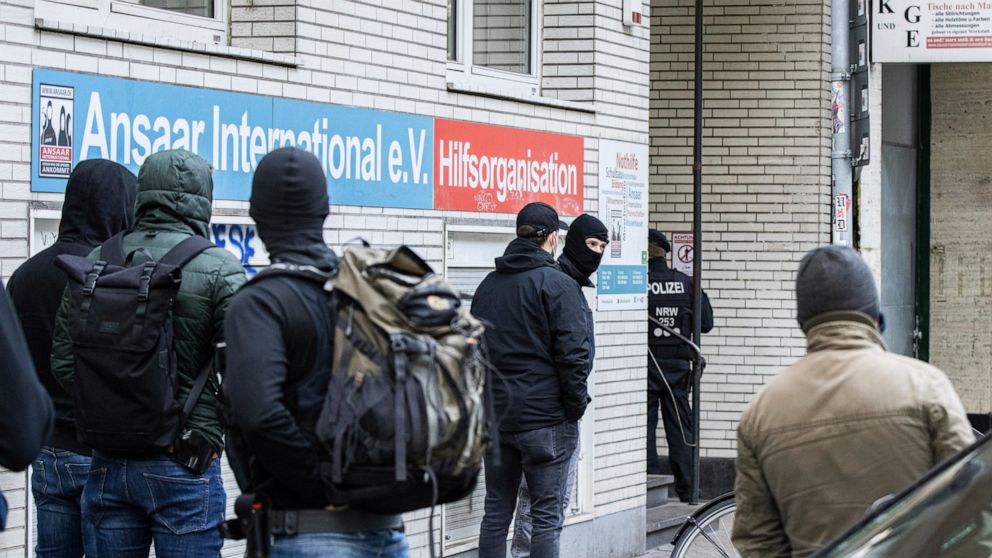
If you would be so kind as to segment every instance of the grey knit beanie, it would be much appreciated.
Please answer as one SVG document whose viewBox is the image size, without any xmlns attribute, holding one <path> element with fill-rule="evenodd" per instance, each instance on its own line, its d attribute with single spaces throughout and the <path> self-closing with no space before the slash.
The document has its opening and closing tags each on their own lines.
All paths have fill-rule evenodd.
<svg viewBox="0 0 992 558">
<path fill-rule="evenodd" d="M 836 311 L 857 311 L 865 314 L 877 321 L 880 313 L 880 305 L 878 293 L 872 273 L 860 255 L 851 247 L 836 245 L 828 245 L 816 248 L 805 255 L 800 263 L 796 281 L 797 319 L 804 332 L 808 329 L 806 325 L 811 319 L 827 312 Z"/>
</svg>

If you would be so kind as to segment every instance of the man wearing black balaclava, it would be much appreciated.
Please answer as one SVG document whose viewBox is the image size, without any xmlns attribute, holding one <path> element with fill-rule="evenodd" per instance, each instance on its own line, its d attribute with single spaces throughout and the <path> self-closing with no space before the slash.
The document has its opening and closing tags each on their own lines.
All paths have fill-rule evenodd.
<svg viewBox="0 0 992 558">
<path fill-rule="evenodd" d="M 326 179 L 319 161 L 310 152 L 288 146 L 271 152 L 261 160 L 253 177 L 250 211 L 274 267 L 293 270 L 292 275 L 263 272 L 235 295 L 231 303 L 226 324 L 227 356 L 225 388 L 233 421 L 228 440 L 229 457 L 243 493 L 262 492 L 272 500 L 273 558 L 305 555 L 337 556 L 346 555 L 406 557 L 408 550 L 401 516 L 372 514 L 356 510 L 330 511 L 320 472 L 329 468 L 329 457 L 318 447 L 315 431 L 331 375 L 334 320 L 327 308 L 327 295 L 320 281 L 307 280 L 301 273 L 329 276 L 336 269 L 339 259 L 323 242 L 323 227 L 329 204 Z"/>
<path fill-rule="evenodd" d="M 607 227 L 597 218 L 587 213 L 576 218 L 569 226 L 562 255 L 558 259 L 559 266 L 563 272 L 575 280 L 584 317 L 589 348 L 589 369 L 591 373 L 595 353 L 595 335 L 593 313 L 581 291 L 582 287 L 595 287 L 590 278 L 597 271 L 609 240 Z M 526 484 L 522 481 L 517 505 L 514 534 L 510 550 L 512 558 L 525 558 L 530 556 L 530 547 L 532 528 L 530 513 L 530 499 Z M 581 435 L 577 440 L 576 447 L 569 463 L 567 476 L 562 480 L 566 482 L 562 507 L 567 510 L 574 487 L 581 447 Z"/>
<path fill-rule="evenodd" d="M 649 352 L 647 398 L 647 474 L 658 474 L 662 472 L 657 452 L 656 433 L 660 405 L 669 454 L 668 459 L 679 499 L 684 502 L 690 499 L 693 431 L 689 396 L 691 385 L 690 349 L 685 343 L 650 320 L 648 326 L 648 344 Z M 672 247 L 663 232 L 652 230 L 648 234 L 649 248 L 648 315 L 689 338 L 692 331 L 693 286 L 691 277 L 669 267 L 667 257 Z M 701 332 L 706 333 L 713 328 L 713 311 L 707 294 L 703 291 L 701 305 Z"/>
</svg>

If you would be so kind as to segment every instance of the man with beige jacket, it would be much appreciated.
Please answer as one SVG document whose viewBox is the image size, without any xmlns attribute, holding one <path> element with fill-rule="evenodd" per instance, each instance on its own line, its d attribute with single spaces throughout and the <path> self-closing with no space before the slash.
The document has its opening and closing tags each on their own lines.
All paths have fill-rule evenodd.
<svg viewBox="0 0 992 558">
<path fill-rule="evenodd" d="M 823 246 L 808 253 L 800 263 L 796 287 L 798 320 L 807 338 L 807 355 L 778 374 L 750 403 L 739 424 L 736 488 L 737 509 L 732 539 L 742 557 L 809 556 L 856 522 L 876 499 L 902 490 L 934 466 L 972 442 L 974 438 L 961 401 L 943 372 L 923 362 L 887 352 L 879 330 L 879 299 L 872 273 L 857 252 L 846 246 Z"/>
</svg>

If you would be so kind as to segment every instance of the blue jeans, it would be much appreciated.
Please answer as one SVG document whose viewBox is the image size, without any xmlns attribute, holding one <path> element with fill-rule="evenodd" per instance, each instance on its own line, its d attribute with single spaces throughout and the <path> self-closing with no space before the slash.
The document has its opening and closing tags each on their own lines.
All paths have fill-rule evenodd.
<svg viewBox="0 0 992 558">
<path fill-rule="evenodd" d="M 347 533 L 310 533 L 291 536 L 275 536 L 271 558 L 408 558 L 408 545 L 404 532 L 399 530 Z"/>
<path fill-rule="evenodd" d="M 85 555 L 95 557 L 93 525 L 82 520 L 81 501 L 91 462 L 90 457 L 66 450 L 44 446 L 32 466 L 31 488 L 37 512 L 37 541 L 35 552 L 37 558 L 78 558 Z"/>
<path fill-rule="evenodd" d="M 479 558 L 505 558 L 507 533 L 515 510 L 517 497 L 522 478 L 526 479 L 530 495 L 533 530 L 531 542 L 531 555 L 537 558 L 557 558 L 559 554 L 559 540 L 564 521 L 565 482 L 571 458 L 574 454 L 578 438 L 578 426 L 576 422 L 566 421 L 554 426 L 529 431 L 500 433 L 500 460 L 494 463 L 487 455 L 485 464 L 486 486 L 485 513 L 480 530 Z"/>
<path fill-rule="evenodd" d="M 514 531 L 510 551 L 511 558 L 528 558 L 530 554 L 530 549 L 533 527 L 531 519 L 531 507 L 529 491 L 526 484 L 526 480 L 522 480 L 519 492 L 514 524 Z M 562 503 L 563 513 L 567 516 L 568 507 L 575 486 L 581 446 L 581 434 L 577 439 L 576 446 L 568 465 L 568 473 L 564 479 L 565 485 L 564 499 Z"/>
<path fill-rule="evenodd" d="M 97 551 L 100 556 L 119 558 L 146 558 L 153 542 L 158 558 L 217 558 L 222 546 L 218 525 L 224 520 L 226 497 L 221 478 L 219 459 L 214 459 L 207 472 L 202 475 L 196 474 L 165 456 L 136 459 L 109 456 L 95 451 L 83 496 L 82 508 L 84 517 L 95 526 Z"/>
</svg>

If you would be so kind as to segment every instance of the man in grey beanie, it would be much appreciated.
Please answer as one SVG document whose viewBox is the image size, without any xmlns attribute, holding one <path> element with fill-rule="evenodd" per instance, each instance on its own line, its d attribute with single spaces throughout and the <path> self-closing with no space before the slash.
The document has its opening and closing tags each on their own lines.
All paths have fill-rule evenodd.
<svg viewBox="0 0 992 558">
<path fill-rule="evenodd" d="M 905 488 L 934 466 L 974 441 L 962 403 L 943 372 L 925 363 L 887 352 L 878 327 L 881 319 L 879 298 L 873 275 L 859 254 L 849 247 L 830 245 L 811 250 L 800 262 L 796 283 L 797 319 L 807 338 L 807 355 L 774 377 L 746 408 L 739 425 L 736 487 L 737 510 L 732 539 L 742 557 L 808 556 L 859 520 L 874 501 Z"/>
<path fill-rule="evenodd" d="M 859 254 L 847 246 L 826 245 L 809 252 L 802 260 L 798 271 L 796 285 L 797 319 L 805 334 L 814 324 L 811 320 L 838 311 L 858 312 L 876 322 L 880 320 L 879 297 L 873 275 Z"/>
</svg>

